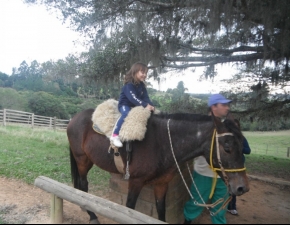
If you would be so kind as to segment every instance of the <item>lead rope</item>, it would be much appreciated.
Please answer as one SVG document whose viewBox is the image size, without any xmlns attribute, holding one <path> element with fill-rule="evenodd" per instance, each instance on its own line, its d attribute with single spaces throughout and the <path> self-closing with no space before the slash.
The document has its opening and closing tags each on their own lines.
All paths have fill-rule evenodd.
<svg viewBox="0 0 290 225">
<path fill-rule="evenodd" d="M 179 172 L 184 183 L 186 188 L 189 193 L 189 195 L 190 195 L 192 199 L 194 199 L 192 195 L 189 190 L 188 186 L 187 186 L 183 176 L 181 172 L 180 168 L 178 164 L 173 150 L 171 138 L 169 126 L 170 119 L 168 119 L 167 124 L 168 133 L 169 137 L 170 144 L 172 153 L 174 159 Z"/>
<path fill-rule="evenodd" d="M 178 170 L 185 186 L 189 194 L 195 205 L 202 206 L 202 207 L 206 207 L 209 211 L 211 216 L 213 216 L 218 212 L 222 209 L 221 208 L 217 211 L 214 213 L 210 211 L 209 207 L 212 208 L 214 207 L 223 201 L 223 199 L 220 199 L 218 200 L 214 203 L 210 204 L 206 204 L 199 192 L 191 174 L 191 171 L 189 171 L 190 175 L 196 190 L 199 196 L 203 203 L 203 204 L 198 203 L 194 198 L 191 193 L 186 183 L 179 166 L 176 159 L 173 149 L 170 132 L 169 125 L 170 119 L 168 119 L 167 124 L 168 134 L 171 148 L 172 154 Z M 187 163 L 188 171 L 189 169 L 188 165 Z"/>
</svg>

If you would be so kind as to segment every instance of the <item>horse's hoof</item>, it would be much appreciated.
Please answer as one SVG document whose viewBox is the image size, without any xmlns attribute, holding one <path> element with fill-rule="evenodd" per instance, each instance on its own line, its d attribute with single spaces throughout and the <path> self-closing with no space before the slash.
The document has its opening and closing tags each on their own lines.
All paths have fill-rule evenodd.
<svg viewBox="0 0 290 225">
<path fill-rule="evenodd" d="M 101 223 L 97 220 L 99 219 L 92 219 L 94 220 L 90 220 L 90 224 L 99 224 Z"/>
</svg>

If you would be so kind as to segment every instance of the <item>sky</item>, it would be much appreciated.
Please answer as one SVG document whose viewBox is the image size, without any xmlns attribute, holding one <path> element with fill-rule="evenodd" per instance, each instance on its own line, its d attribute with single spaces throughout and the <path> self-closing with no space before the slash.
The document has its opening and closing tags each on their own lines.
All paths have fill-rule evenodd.
<svg viewBox="0 0 290 225">
<path fill-rule="evenodd" d="M 77 33 L 69 29 L 68 26 L 62 24 L 61 20 L 57 19 L 55 15 L 46 10 L 45 6 L 37 5 L 28 5 L 23 3 L 22 0 L 1 0 L 0 7 L 0 71 L 11 76 L 13 67 L 18 68 L 24 59 L 29 65 L 34 59 L 41 63 L 52 60 L 64 59 L 68 54 L 86 51 L 85 47 L 73 44 L 77 39 L 81 38 Z M 203 71 L 199 67 L 195 73 L 189 72 L 181 72 L 177 74 L 168 74 L 160 79 L 163 80 L 159 86 L 155 80 L 148 80 L 156 90 L 165 91 L 169 88 L 176 88 L 179 81 L 183 81 L 185 87 L 191 93 L 218 93 L 222 86 L 216 82 L 214 83 L 204 80 L 200 83 L 198 80 Z M 215 80 L 217 80 L 222 76 L 229 74 L 229 69 L 220 71 L 226 71 L 226 73 L 222 72 Z"/>
<path fill-rule="evenodd" d="M 214 82 L 210 80 L 204 80 L 200 81 L 200 77 L 203 73 L 203 68 L 199 67 L 195 69 L 195 72 L 191 72 L 192 68 L 179 73 L 170 73 L 161 75 L 161 82 L 160 84 L 152 79 L 148 81 L 152 84 L 154 89 L 161 91 L 165 91 L 169 88 L 173 89 L 176 88 L 179 82 L 182 81 L 184 82 L 184 86 L 188 90 L 185 92 L 192 93 L 198 93 L 196 94 L 205 93 L 219 93 L 224 88 L 226 84 L 220 82 L 221 79 L 229 78 L 233 74 L 237 72 L 228 66 L 217 66 L 218 75 L 215 77 Z"/>
<path fill-rule="evenodd" d="M 70 53 L 80 51 L 86 49 L 83 47 L 74 45 L 74 41 L 78 39 L 79 35 L 62 24 L 62 21 L 56 18 L 56 16 L 49 13 L 44 6 L 32 5 L 23 4 L 22 0 L 1 0 L 0 7 L 0 71 L 9 75 L 12 75 L 12 68 L 14 67 L 18 68 L 24 60 L 29 64 L 34 60 L 36 60 L 41 63 L 51 60 L 56 60 L 64 58 Z"/>
</svg>

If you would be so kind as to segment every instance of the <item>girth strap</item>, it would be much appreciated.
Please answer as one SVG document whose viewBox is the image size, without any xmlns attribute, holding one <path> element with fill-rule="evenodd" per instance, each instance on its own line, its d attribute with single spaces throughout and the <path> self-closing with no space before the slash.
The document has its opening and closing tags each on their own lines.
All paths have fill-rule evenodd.
<svg viewBox="0 0 290 225">
<path fill-rule="evenodd" d="M 112 145 L 110 145 L 109 150 L 109 154 L 111 147 L 114 151 L 114 159 L 115 165 L 118 171 L 122 174 L 124 174 L 124 170 L 125 172 L 124 179 L 128 180 L 130 176 L 129 171 L 129 165 L 131 157 L 132 147 L 131 149 L 131 144 L 130 142 L 126 142 L 126 150 L 127 156 L 126 167 L 126 171 L 125 168 L 124 163 L 122 159 L 121 155 L 118 148 L 116 146 Z"/>
<path fill-rule="evenodd" d="M 115 165 L 118 171 L 122 174 L 124 174 L 124 164 L 121 156 L 119 152 L 117 147 L 113 146 L 110 147 L 114 149 L 114 159 Z"/>
</svg>

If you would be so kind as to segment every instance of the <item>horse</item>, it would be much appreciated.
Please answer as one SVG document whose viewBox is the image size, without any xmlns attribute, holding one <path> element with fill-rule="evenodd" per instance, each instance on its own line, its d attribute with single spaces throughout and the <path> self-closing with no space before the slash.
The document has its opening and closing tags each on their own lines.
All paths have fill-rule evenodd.
<svg viewBox="0 0 290 225">
<path fill-rule="evenodd" d="M 249 183 L 245 171 L 242 153 L 242 141 L 243 137 L 241 132 L 232 120 L 228 119 L 222 122 L 219 118 L 212 116 L 196 114 L 186 114 L 182 113 L 174 114 L 161 113 L 151 115 L 147 123 L 147 129 L 143 140 L 139 140 L 131 141 L 132 150 L 130 163 L 129 167 L 130 175 L 128 182 L 128 192 L 126 206 L 134 210 L 140 192 L 143 187 L 148 184 L 153 184 L 156 207 L 159 220 L 165 221 L 165 199 L 169 183 L 177 172 L 177 164 L 184 163 L 198 156 L 203 155 L 212 168 L 224 168 L 224 170 L 217 169 L 216 171 L 220 176 L 228 185 L 229 193 L 239 196 L 249 191 Z M 88 185 L 87 174 L 94 164 L 102 169 L 111 173 L 119 173 L 114 162 L 114 153 L 109 151 L 110 142 L 108 137 L 94 131 L 92 127 L 93 123 L 91 119 L 94 109 L 86 109 L 74 116 L 69 123 L 67 129 L 67 135 L 69 143 L 72 181 L 75 188 L 83 191 L 88 192 Z M 90 223 L 99 223 L 97 215 L 91 211 L 87 211 L 90 218 Z M 124 164 L 126 161 L 126 145 L 119 149 Z M 218 152 L 213 152 L 209 149 L 218 149 Z"/>
</svg>

